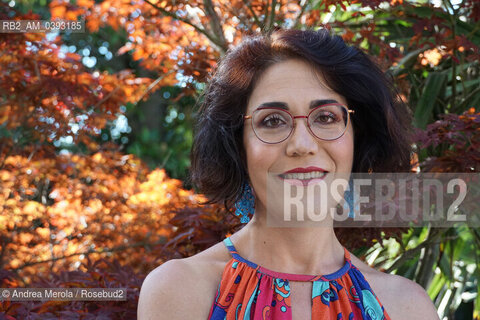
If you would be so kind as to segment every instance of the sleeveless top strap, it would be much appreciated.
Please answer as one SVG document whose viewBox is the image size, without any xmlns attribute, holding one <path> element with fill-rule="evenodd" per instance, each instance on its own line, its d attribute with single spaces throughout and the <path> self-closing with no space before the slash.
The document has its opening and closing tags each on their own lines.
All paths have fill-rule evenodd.
<svg viewBox="0 0 480 320">
<path fill-rule="evenodd" d="M 229 251 L 232 255 L 234 254 L 238 254 L 238 253 L 232 242 L 229 237 L 226 237 L 223 241 L 224 244 Z"/>
<path fill-rule="evenodd" d="M 237 251 L 229 237 L 226 237 L 223 241 L 224 244 L 229 251 L 233 258 L 237 260 L 245 263 L 249 266 L 253 268 L 258 270 L 260 267 L 260 266 L 244 258 L 238 254 L 238 251 Z"/>
<path fill-rule="evenodd" d="M 351 259 L 350 252 L 344 247 L 343 246 L 344 252 L 344 257 L 347 263 L 351 264 Z"/>
</svg>

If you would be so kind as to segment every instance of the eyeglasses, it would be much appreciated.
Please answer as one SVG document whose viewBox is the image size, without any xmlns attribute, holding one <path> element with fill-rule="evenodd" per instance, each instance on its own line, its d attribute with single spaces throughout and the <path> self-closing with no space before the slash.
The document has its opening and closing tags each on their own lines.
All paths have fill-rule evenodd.
<svg viewBox="0 0 480 320">
<path fill-rule="evenodd" d="M 354 113 L 354 110 L 350 110 L 344 105 L 337 103 L 332 103 L 319 106 L 311 110 L 307 116 L 294 116 L 284 109 L 272 107 L 258 108 L 250 115 L 244 116 L 244 120 L 251 119 L 252 128 L 257 138 L 263 142 L 270 144 L 275 144 L 285 141 L 293 132 L 295 125 L 295 119 L 300 118 L 306 118 L 308 127 L 310 131 L 316 138 L 329 141 L 338 139 L 344 134 L 350 121 L 350 113 Z"/>
</svg>

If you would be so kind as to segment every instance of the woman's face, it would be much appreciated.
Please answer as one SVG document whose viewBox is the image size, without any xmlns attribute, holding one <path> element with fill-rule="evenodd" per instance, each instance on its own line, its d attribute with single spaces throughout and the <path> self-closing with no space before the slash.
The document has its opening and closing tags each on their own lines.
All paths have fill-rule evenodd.
<svg viewBox="0 0 480 320">
<path fill-rule="evenodd" d="M 328 172 L 324 179 L 328 183 L 327 177 L 338 173 L 347 174 L 347 180 L 351 170 L 353 161 L 354 141 L 353 129 L 350 122 L 345 132 L 340 138 L 330 141 L 321 140 L 312 135 L 307 126 L 306 119 L 297 117 L 295 129 L 285 141 L 275 144 L 267 144 L 258 139 L 251 126 L 251 120 L 246 120 L 243 138 L 246 154 L 248 172 L 256 197 L 256 204 L 257 210 L 266 207 L 267 188 L 283 183 L 285 179 L 285 172 L 299 168 L 308 170 L 319 171 L 308 167 L 314 167 L 323 169 Z M 278 102 L 284 105 L 293 116 L 304 116 L 308 115 L 312 101 L 319 100 L 330 100 L 327 104 L 336 101 L 347 106 L 345 98 L 327 87 L 325 79 L 319 74 L 315 75 L 311 66 L 301 60 L 290 59 L 270 66 L 261 76 L 254 89 L 248 102 L 246 114 L 251 115 L 261 105 L 265 103 Z M 302 177 L 300 174 L 294 177 Z"/>
</svg>

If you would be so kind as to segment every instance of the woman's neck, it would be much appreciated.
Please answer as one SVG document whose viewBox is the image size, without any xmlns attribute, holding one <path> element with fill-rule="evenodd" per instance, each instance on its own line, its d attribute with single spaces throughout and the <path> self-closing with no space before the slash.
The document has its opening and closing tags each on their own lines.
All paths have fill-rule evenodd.
<svg viewBox="0 0 480 320">
<path fill-rule="evenodd" d="M 340 269 L 344 264 L 344 249 L 336 237 L 332 226 L 279 228 L 268 227 L 265 220 L 256 216 L 245 227 L 236 233 L 231 238 L 240 255 L 249 260 L 261 266 L 274 271 L 288 273 L 314 275 L 324 275 L 332 273 Z"/>
</svg>

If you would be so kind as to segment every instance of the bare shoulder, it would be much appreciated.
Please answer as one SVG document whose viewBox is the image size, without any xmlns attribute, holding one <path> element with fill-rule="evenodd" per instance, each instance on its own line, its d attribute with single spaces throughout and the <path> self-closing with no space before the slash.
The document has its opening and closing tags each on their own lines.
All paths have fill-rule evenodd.
<svg viewBox="0 0 480 320">
<path fill-rule="evenodd" d="M 381 272 L 369 266 L 354 256 L 352 261 L 360 270 L 370 285 L 392 320 L 399 320 L 407 318 L 413 320 L 439 320 L 436 308 L 423 287 L 411 280 L 401 276 Z"/>
<path fill-rule="evenodd" d="M 225 256 L 218 244 L 194 256 L 183 259 L 175 259 L 167 261 L 149 273 L 142 285 L 139 300 L 137 314 L 139 320 L 161 319 L 166 319 L 173 320 L 178 319 L 207 318 L 216 293 L 217 287 L 220 282 L 223 269 L 228 259 L 224 261 Z"/>
<path fill-rule="evenodd" d="M 191 284 L 196 272 L 187 259 L 175 259 L 166 262 L 149 273 L 143 283 L 141 288 L 137 312 L 138 319 L 181 319 L 191 316 L 190 304 L 180 303 L 182 300 L 187 301 L 195 297 L 195 289 Z"/>
<path fill-rule="evenodd" d="M 428 295 L 422 286 L 411 280 L 401 276 L 376 271 L 382 275 L 377 276 L 384 285 L 376 285 L 381 288 L 378 293 L 379 299 L 385 301 L 386 306 L 385 307 L 392 320 L 403 319 L 408 315 L 408 319 L 415 320 L 426 319 L 437 320 L 439 319 L 436 308 Z"/>
</svg>

